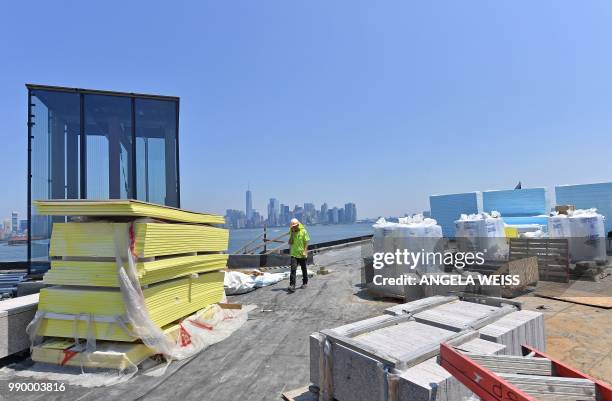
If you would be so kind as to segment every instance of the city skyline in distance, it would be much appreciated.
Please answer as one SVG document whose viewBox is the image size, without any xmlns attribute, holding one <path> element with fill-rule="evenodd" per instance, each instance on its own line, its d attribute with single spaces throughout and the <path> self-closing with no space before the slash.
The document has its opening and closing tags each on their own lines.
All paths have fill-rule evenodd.
<svg viewBox="0 0 612 401">
<path fill-rule="evenodd" d="M 227 209 L 225 213 L 226 225 L 231 228 L 256 228 L 266 226 L 272 227 L 287 226 L 292 218 L 296 218 L 304 224 L 349 224 L 357 222 L 357 208 L 355 202 L 348 202 L 341 206 L 329 206 L 327 202 L 323 202 L 319 208 L 312 202 L 303 202 L 301 205 L 296 203 L 293 207 L 283 204 L 276 198 L 270 198 L 267 204 L 266 211 L 259 211 L 253 207 L 253 193 L 249 186 L 245 193 L 245 199 L 244 210 L 238 209 Z"/>
</svg>

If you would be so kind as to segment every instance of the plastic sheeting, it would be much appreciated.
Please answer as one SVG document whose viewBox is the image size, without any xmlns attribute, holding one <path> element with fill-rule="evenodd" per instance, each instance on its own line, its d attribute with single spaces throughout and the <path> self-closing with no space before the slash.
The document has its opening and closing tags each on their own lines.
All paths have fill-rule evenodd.
<svg viewBox="0 0 612 401">
<path fill-rule="evenodd" d="M 225 273 L 224 284 L 225 291 L 226 295 L 232 295 L 243 294 L 255 290 L 255 283 L 251 276 L 240 272 L 229 271 Z"/>
<path fill-rule="evenodd" d="M 604 217 L 598 213 L 596 209 L 588 209 L 586 210 L 576 210 L 568 217 L 571 237 L 569 246 L 570 250 L 570 255 L 573 262 L 588 261 L 603 261 L 607 260 L 605 238 Z"/>
<path fill-rule="evenodd" d="M 275 284 L 288 277 L 289 273 L 262 273 L 258 271 L 256 275 L 251 275 L 236 271 L 228 271 L 225 276 L 224 287 L 227 295 L 234 295 L 246 293 L 258 288 Z"/>
<path fill-rule="evenodd" d="M 434 252 L 442 237 L 442 230 L 435 219 L 424 218 L 422 214 L 416 214 L 408 217 L 400 218 L 398 223 L 388 222 L 383 218 L 379 219 L 374 225 L 373 248 L 374 253 L 391 253 L 395 254 L 397 250 L 418 253 Z M 416 274 L 441 271 L 442 266 L 435 264 L 435 260 L 426 261 L 424 256 L 416 266 L 407 264 L 387 264 L 375 274 L 381 274 L 383 279 L 388 278 L 397 278 L 403 275 Z M 403 285 L 395 284 L 376 285 L 377 290 L 390 295 L 404 297 L 405 289 Z"/>
<path fill-rule="evenodd" d="M 185 349 L 184 354 L 200 352 L 209 346 L 224 340 L 246 323 L 250 311 L 257 307 L 253 305 L 247 305 L 240 309 L 224 309 L 215 304 L 211 307 L 187 317 L 183 321 L 180 335 L 175 340 L 178 346 Z M 0 370 L 0 380 L 14 380 L 18 377 L 23 378 L 31 378 L 43 381 L 53 380 L 71 385 L 86 387 L 110 386 L 127 381 L 139 371 L 137 366 L 133 363 L 123 370 L 80 367 L 60 366 L 41 363 L 30 364 L 26 362 L 21 362 L 6 367 Z M 155 367 L 141 373 L 145 375 L 156 376 L 162 375 L 167 367 L 170 360 L 166 363 L 160 360 L 156 361 L 150 360 Z M 85 348 L 78 357 L 87 360 L 87 352 Z M 188 335 L 193 342 L 183 346 L 187 341 Z"/>
<path fill-rule="evenodd" d="M 464 214 L 455 222 L 456 226 L 457 246 L 459 251 L 464 252 L 484 252 L 486 260 L 507 260 L 509 253 L 509 247 L 506 239 L 504 222 L 499 212 L 493 211 L 491 214 L 483 213 L 468 215 Z"/>
<path fill-rule="evenodd" d="M 570 227 L 569 216 L 565 214 L 560 214 L 556 213 L 551 215 L 548 219 L 548 233 L 550 238 L 568 238 L 571 236 L 570 231 Z"/>
</svg>

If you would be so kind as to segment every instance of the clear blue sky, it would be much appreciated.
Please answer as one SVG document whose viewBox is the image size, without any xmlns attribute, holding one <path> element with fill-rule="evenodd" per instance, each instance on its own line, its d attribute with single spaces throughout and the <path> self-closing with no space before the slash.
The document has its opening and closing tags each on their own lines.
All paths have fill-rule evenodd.
<svg viewBox="0 0 612 401">
<path fill-rule="evenodd" d="M 215 1 L 171 2 L 149 1 L 56 1 L 5 2 L 0 15 L 0 132 L 2 137 L 0 217 L 8 216 L 11 208 L 25 213 L 26 187 L 26 82 L 55 85 L 181 96 L 181 173 L 183 208 L 221 212 L 228 208 L 244 208 L 244 191 L 250 181 L 256 209 L 264 210 L 268 197 L 290 204 L 307 201 L 335 204 L 356 201 L 360 217 L 427 210 L 429 194 L 513 187 L 519 179 L 527 187 L 612 180 L 612 3 L 608 1 L 449 1 L 427 2 L 401 1 Z"/>
</svg>

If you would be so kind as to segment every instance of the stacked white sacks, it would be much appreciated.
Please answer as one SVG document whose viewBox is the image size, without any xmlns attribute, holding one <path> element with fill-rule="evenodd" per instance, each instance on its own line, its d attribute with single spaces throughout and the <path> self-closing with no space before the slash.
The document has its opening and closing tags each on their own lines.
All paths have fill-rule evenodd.
<svg viewBox="0 0 612 401">
<path fill-rule="evenodd" d="M 505 226 L 500 214 L 495 210 L 491 214 L 485 213 L 474 214 L 468 215 L 462 214 L 459 220 L 455 221 L 456 231 L 456 235 L 458 250 L 462 252 L 483 252 L 486 260 L 507 260 L 509 253 L 509 248 L 505 233 Z"/>
<path fill-rule="evenodd" d="M 443 267 L 440 262 L 440 258 L 433 257 L 431 253 L 439 251 L 438 246 L 443 236 L 441 227 L 435 219 L 428 218 L 424 218 L 422 214 L 416 214 L 411 216 L 398 219 L 399 223 L 395 232 L 395 244 L 396 248 L 402 251 L 406 250 L 414 254 L 422 254 L 422 257 L 413 269 L 419 273 L 443 271 Z"/>
<path fill-rule="evenodd" d="M 588 209 L 584 210 L 574 210 L 568 218 L 571 238 L 570 241 L 570 255 L 573 262 L 588 261 L 605 261 L 607 257 L 605 240 L 604 217 L 600 214 L 598 214 L 596 209 Z"/>
</svg>

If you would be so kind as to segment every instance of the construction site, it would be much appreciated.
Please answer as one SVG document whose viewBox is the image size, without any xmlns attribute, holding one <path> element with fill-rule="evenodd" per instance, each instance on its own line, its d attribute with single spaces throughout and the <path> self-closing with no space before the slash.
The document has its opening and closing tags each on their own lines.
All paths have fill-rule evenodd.
<svg viewBox="0 0 612 401">
<path fill-rule="evenodd" d="M 612 5 L 601 2 L 387 2 L 374 5 L 368 2 L 108 2 L 10 2 L 0 29 L 4 38 L 0 108 L 3 135 L 0 218 L 0 401 L 196 400 L 211 401 L 612 401 L 612 177 L 609 166 L 610 134 Z"/>
<path fill-rule="evenodd" d="M 513 228 L 486 214 L 457 220 L 455 239 L 448 240 L 434 220 L 415 215 L 395 223 L 381 220 L 373 226 L 374 236 L 311 246 L 308 287 L 291 293 L 286 286 L 288 254 L 277 253 L 275 266 L 232 267 L 227 254 L 228 231 L 220 227 L 222 217 L 130 200 L 53 200 L 36 202 L 37 214 L 64 217 L 67 221 L 53 223 L 49 252 L 51 265 L 37 293 L 2 301 L 5 365 L 2 370 L 1 393 L 10 400 L 65 399 L 199 399 L 384 401 L 391 400 L 611 400 L 612 278 L 607 256 L 596 243 L 585 248 L 583 239 L 516 236 Z M 379 252 L 440 250 L 456 257 L 451 264 L 421 259 L 413 268 L 387 259 L 385 267 L 375 266 Z M 430 280 L 416 284 L 375 284 L 378 273 L 386 278 L 413 277 L 449 277 L 457 280 Z M 458 256 L 465 250 L 483 250 L 496 258 L 462 266 Z M 502 230 L 483 238 L 461 231 L 486 220 Z M 502 285 L 474 278 L 503 275 L 519 277 Z M 568 211 L 565 220 L 584 215 Z M 241 255 L 252 263 L 253 255 Z"/>
</svg>

